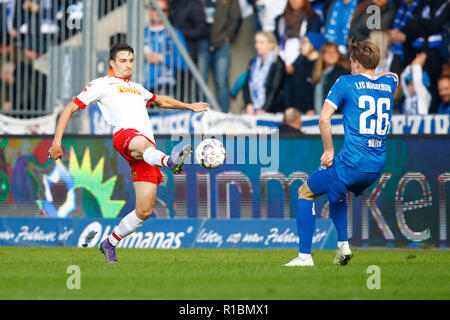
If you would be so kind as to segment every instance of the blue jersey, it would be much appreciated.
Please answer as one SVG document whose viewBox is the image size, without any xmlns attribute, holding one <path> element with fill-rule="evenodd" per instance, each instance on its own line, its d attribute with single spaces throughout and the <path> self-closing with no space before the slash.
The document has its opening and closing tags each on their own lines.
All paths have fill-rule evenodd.
<svg viewBox="0 0 450 320">
<path fill-rule="evenodd" d="M 393 96 L 398 84 L 398 79 L 395 74 L 390 73 L 379 77 L 371 77 L 365 74 L 355 75 L 346 75 L 342 76 L 335 82 L 328 95 L 326 101 L 337 109 L 341 106 L 343 117 L 345 134 L 344 145 L 336 160 L 341 161 L 346 165 L 350 167 L 356 167 L 362 172 L 381 172 L 384 167 L 386 159 L 385 152 L 385 142 L 392 114 L 392 109 L 394 105 Z"/>
</svg>

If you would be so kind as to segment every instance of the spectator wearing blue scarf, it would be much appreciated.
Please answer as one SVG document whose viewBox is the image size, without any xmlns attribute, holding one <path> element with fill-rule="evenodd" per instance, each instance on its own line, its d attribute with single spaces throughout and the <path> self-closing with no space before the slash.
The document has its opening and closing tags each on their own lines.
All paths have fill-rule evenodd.
<svg viewBox="0 0 450 320">
<path fill-rule="evenodd" d="M 283 80 L 284 76 L 284 64 L 278 55 L 278 48 L 276 39 L 273 33 L 269 32 L 258 32 L 255 36 L 255 47 L 257 54 L 255 58 L 250 61 L 243 92 L 246 114 L 263 114 L 267 112 L 272 113 L 280 112 L 284 111 L 285 106 L 284 101 Z"/>
<path fill-rule="evenodd" d="M 347 48 L 347 44 L 352 18 L 356 8 L 359 0 L 334 0 L 330 7 L 327 17 L 324 35 L 327 40 L 334 43 L 338 46 L 340 52 L 345 53 Z"/>
<path fill-rule="evenodd" d="M 398 10 L 391 29 L 391 36 L 392 42 L 391 51 L 397 56 L 404 62 L 404 52 L 403 43 L 405 39 L 404 35 L 402 32 L 408 20 L 412 18 L 419 3 L 419 0 L 405 0 L 402 1 Z"/>
<path fill-rule="evenodd" d="M 395 37 L 394 41 L 399 41 L 403 43 L 405 64 L 409 64 L 414 58 L 417 52 L 425 52 L 428 57 L 424 66 L 424 69 L 430 77 L 430 86 L 429 90 L 432 96 L 432 100 L 430 113 L 435 113 L 439 104 L 439 94 L 437 88 L 437 81 L 440 77 L 441 69 L 444 60 L 441 52 L 444 28 L 445 24 L 450 20 L 450 2 L 447 0 L 420 0 L 414 13 L 413 17 L 408 20 L 402 31 L 397 31 Z"/>
<path fill-rule="evenodd" d="M 152 92 L 162 92 L 166 94 L 174 94 L 177 83 L 177 70 L 186 70 L 186 64 L 172 38 L 155 9 L 151 6 L 151 25 L 146 26 L 144 30 L 144 87 Z M 167 1 L 157 1 L 160 7 L 168 16 Z M 182 34 L 177 30 L 178 37 L 186 49 L 186 43 Z"/>
<path fill-rule="evenodd" d="M 423 71 L 423 67 L 428 56 L 424 53 L 419 53 L 413 61 L 402 73 L 400 78 L 405 98 L 403 106 L 403 113 L 409 115 L 426 115 L 430 113 L 429 111 L 431 102 L 431 96 L 427 88 L 430 86 L 430 80 L 427 74 Z"/>
</svg>

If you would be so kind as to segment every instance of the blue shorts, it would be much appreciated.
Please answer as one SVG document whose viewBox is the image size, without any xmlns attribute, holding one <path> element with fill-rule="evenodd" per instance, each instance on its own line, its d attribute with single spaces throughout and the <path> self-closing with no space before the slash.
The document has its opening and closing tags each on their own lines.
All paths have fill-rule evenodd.
<svg viewBox="0 0 450 320">
<path fill-rule="evenodd" d="M 342 199 L 345 199 L 348 192 L 351 191 L 358 197 L 362 192 L 376 181 L 380 177 L 381 172 L 374 173 L 362 172 L 357 169 L 359 168 L 350 167 L 335 159 L 333 165 L 329 168 L 321 166 L 311 175 L 307 181 L 308 188 L 316 195 L 319 196 L 327 193 L 330 202 L 337 202 Z"/>
</svg>

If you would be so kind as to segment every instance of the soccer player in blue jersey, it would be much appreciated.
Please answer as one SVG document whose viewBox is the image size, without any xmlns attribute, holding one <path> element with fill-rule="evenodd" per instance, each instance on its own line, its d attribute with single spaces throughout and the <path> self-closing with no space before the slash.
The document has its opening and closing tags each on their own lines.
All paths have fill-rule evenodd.
<svg viewBox="0 0 450 320">
<path fill-rule="evenodd" d="M 398 76 L 393 73 L 386 73 L 375 76 L 375 71 L 380 59 L 380 49 L 371 42 L 357 42 L 349 44 L 349 53 L 352 71 L 352 75 L 341 76 L 332 87 L 324 103 L 320 116 L 319 124 L 324 150 L 321 160 L 321 165 L 299 189 L 297 215 L 297 225 L 299 237 L 299 256 L 284 266 L 314 266 L 311 254 L 312 239 L 315 227 L 316 214 L 314 208 L 314 201 L 318 196 L 328 193 L 330 215 L 338 233 L 337 253 L 333 264 L 346 265 L 353 256 L 349 246 L 347 235 L 347 208 L 346 195 L 350 190 L 357 196 L 378 179 L 384 167 L 386 159 L 385 143 L 392 112 L 394 92 L 398 84 Z M 344 145 L 339 154 L 335 157 L 331 128 L 331 117 L 338 108 L 342 110 L 345 132 Z"/>
</svg>

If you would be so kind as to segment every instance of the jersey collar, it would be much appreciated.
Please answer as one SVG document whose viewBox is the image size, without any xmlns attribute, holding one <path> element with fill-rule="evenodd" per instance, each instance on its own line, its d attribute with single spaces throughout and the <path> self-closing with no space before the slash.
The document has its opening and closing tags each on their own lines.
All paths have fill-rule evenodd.
<svg viewBox="0 0 450 320">
<path fill-rule="evenodd" d="M 371 76 L 365 73 L 362 73 L 361 75 L 366 77 L 372 80 L 376 80 L 379 78 L 376 76 Z"/>
<path fill-rule="evenodd" d="M 129 83 L 131 79 L 132 78 L 126 78 L 114 76 L 112 74 L 111 78 L 112 77 L 123 80 L 124 82 Z"/>
</svg>

